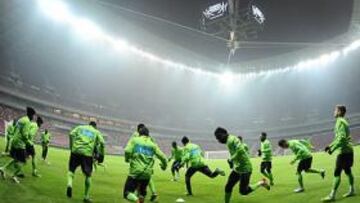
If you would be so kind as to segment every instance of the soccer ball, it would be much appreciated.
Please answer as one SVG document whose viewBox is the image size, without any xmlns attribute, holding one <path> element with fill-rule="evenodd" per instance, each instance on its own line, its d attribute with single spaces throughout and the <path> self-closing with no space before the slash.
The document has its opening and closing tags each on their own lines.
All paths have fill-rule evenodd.
<svg viewBox="0 0 360 203">
<path fill-rule="evenodd" d="M 181 198 L 177 198 L 179 199 L 176 199 L 176 203 L 184 203 L 185 201 L 185 200 Z"/>
</svg>

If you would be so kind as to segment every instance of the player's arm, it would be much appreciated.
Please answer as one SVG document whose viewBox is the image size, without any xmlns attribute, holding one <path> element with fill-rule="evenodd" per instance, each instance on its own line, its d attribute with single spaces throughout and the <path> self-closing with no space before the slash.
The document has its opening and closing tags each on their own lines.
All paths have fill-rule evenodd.
<svg viewBox="0 0 360 203">
<path fill-rule="evenodd" d="M 133 139 L 130 139 L 127 144 L 124 151 L 125 151 L 125 162 L 128 162 L 126 163 L 130 162 L 130 160 L 132 157 L 134 147 L 134 143 Z"/>
<path fill-rule="evenodd" d="M 336 131 L 336 134 L 335 139 L 330 145 L 329 152 L 330 154 L 342 146 L 346 145 L 348 140 L 346 134 L 347 136 L 346 128 L 345 124 L 341 123 Z"/>
<path fill-rule="evenodd" d="M 78 129 L 78 127 L 74 128 L 69 134 L 69 145 L 70 151 L 73 147 L 73 141 L 77 133 Z"/>
<path fill-rule="evenodd" d="M 183 156 L 181 160 L 181 166 L 183 166 L 183 165 L 188 163 L 190 159 L 190 154 L 189 150 L 185 148 L 183 152 Z"/>
<path fill-rule="evenodd" d="M 102 163 L 104 162 L 105 150 L 105 142 L 102 134 L 100 133 L 98 133 L 98 140 L 97 147 L 98 147 L 97 151 L 99 156 L 98 157 L 98 163 Z"/>
<path fill-rule="evenodd" d="M 155 156 L 159 159 L 161 163 L 160 164 L 162 170 L 166 170 L 167 166 L 167 162 L 166 155 L 161 151 L 159 147 L 155 144 Z"/>
</svg>

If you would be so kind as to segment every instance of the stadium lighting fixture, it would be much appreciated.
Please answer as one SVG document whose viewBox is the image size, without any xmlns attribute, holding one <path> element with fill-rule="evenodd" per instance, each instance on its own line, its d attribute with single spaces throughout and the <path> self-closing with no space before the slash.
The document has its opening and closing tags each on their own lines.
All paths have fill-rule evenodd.
<svg viewBox="0 0 360 203">
<path fill-rule="evenodd" d="M 233 82 L 235 78 L 233 73 L 229 71 L 225 71 L 225 72 L 218 76 L 221 84 L 225 86 L 230 86 Z"/>
<path fill-rule="evenodd" d="M 44 13 L 45 14 L 55 20 L 58 21 L 62 22 L 69 21 L 72 16 L 67 6 L 63 1 L 43 0 L 38 0 L 38 5 L 39 3 L 40 8 Z"/>
<path fill-rule="evenodd" d="M 137 55 L 150 61 L 164 65 L 159 67 L 173 68 L 179 70 L 187 71 L 196 74 L 211 77 L 219 80 L 223 84 L 229 85 L 233 83 L 233 81 L 237 81 L 241 79 L 251 79 L 294 71 L 299 71 L 323 67 L 327 64 L 334 61 L 340 57 L 345 56 L 354 51 L 360 48 L 360 39 L 357 40 L 340 50 L 325 54 L 318 57 L 300 62 L 292 66 L 284 67 L 268 70 L 257 71 L 246 73 L 237 73 L 237 74 L 229 72 L 220 73 L 209 71 L 203 68 L 190 66 L 163 58 L 134 46 L 120 38 L 115 38 L 107 34 L 102 30 L 93 22 L 88 19 L 77 16 L 71 13 L 64 1 L 58 0 L 37 0 L 39 6 L 45 15 L 58 22 L 66 24 L 72 28 L 75 31 L 92 39 L 96 39 L 107 43 L 112 46 L 117 50 L 124 50 Z M 260 17 L 262 15 L 255 9 Z"/>
</svg>

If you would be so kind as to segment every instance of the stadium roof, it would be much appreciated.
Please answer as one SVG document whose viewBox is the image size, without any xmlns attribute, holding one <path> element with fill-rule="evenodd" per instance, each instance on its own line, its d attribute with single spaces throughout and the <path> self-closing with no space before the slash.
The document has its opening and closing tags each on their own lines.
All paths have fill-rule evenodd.
<svg viewBox="0 0 360 203">
<path fill-rule="evenodd" d="M 71 10 L 79 17 L 83 17 L 99 24 L 104 31 L 111 36 L 126 37 L 127 41 L 139 49 L 127 45 L 125 51 L 102 45 L 101 40 L 89 38 L 83 29 L 79 37 L 74 21 L 69 24 L 58 22 L 40 11 L 32 1 L 1 1 L 0 27 L 1 77 L 1 84 L 5 83 L 16 91 L 30 93 L 36 97 L 100 115 L 135 121 L 142 121 L 155 125 L 197 131 L 208 130 L 222 124 L 236 128 L 245 128 L 254 132 L 261 128 L 268 128 L 291 123 L 300 125 L 317 120 L 329 120 L 328 111 L 338 102 L 348 103 L 355 113 L 360 112 L 358 98 L 357 80 L 350 80 L 359 70 L 355 66 L 358 59 L 354 56 L 349 63 L 339 60 L 342 67 L 347 67 L 351 72 L 343 71 L 344 78 L 333 78 L 339 70 L 328 64 L 330 68 L 323 72 L 314 70 L 315 74 L 306 72 L 296 77 L 292 74 L 280 75 L 273 80 L 266 77 L 260 77 L 256 80 L 248 83 L 239 80 L 229 86 L 218 85 L 218 81 L 203 76 L 204 70 L 181 71 L 172 61 L 160 61 L 159 57 L 170 58 L 174 61 L 192 65 L 205 62 L 218 63 L 215 57 L 211 60 L 195 51 L 180 45 L 175 41 L 170 41 L 156 34 L 158 28 L 169 29 L 173 33 L 179 34 L 177 26 L 164 25 L 161 21 L 150 20 L 146 22 L 154 26 L 153 30 L 149 30 L 142 18 L 125 11 L 126 15 L 116 7 L 100 4 L 100 0 L 87 1 L 81 0 L 71 1 Z M 355 1 L 351 32 L 336 37 L 325 43 L 347 45 L 334 52 L 330 47 L 312 46 L 302 51 L 272 57 L 259 62 L 259 68 L 277 68 L 281 70 L 285 67 L 309 59 L 318 59 L 306 63 L 312 68 L 322 64 L 323 58 L 331 62 L 346 55 L 348 49 L 354 50 L 360 46 L 360 41 L 352 42 L 357 39 L 356 23 L 359 18 L 359 1 Z M 194 32 L 183 31 L 182 34 L 195 33 L 193 37 L 200 40 L 206 40 L 207 38 Z M 221 83 L 231 79 L 233 74 L 227 74 L 219 78 Z M 340 99 L 333 93 L 333 89 L 340 90 Z M 303 98 L 317 98 L 310 103 Z M 207 71 L 213 71 L 212 66 L 205 66 Z M 260 67 L 266 63 L 270 67 Z M 136 54 L 127 53 L 135 50 Z M 313 80 L 322 82 L 317 84 Z"/>
</svg>

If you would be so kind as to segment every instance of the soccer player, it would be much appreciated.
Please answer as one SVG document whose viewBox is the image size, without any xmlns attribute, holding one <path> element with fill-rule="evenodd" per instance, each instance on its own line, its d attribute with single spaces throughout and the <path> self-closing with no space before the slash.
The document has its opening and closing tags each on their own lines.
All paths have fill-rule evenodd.
<svg viewBox="0 0 360 203">
<path fill-rule="evenodd" d="M 47 130 L 49 129 L 45 129 L 45 131 L 41 134 L 41 138 L 42 152 L 42 157 L 43 161 L 49 164 L 49 162 L 46 162 L 47 155 L 48 153 L 48 149 L 51 137 L 51 133 Z"/>
<path fill-rule="evenodd" d="M 37 118 L 36 122 L 31 122 L 30 128 L 28 136 L 29 136 L 28 141 L 29 139 L 29 143 L 26 146 L 26 154 L 28 158 L 30 155 L 32 162 L 32 175 L 35 177 L 40 177 L 40 175 L 38 173 L 36 165 L 35 153 L 34 140 L 39 128 L 40 128 L 43 123 L 43 121 L 41 117 L 37 117 Z"/>
<path fill-rule="evenodd" d="M 150 179 L 149 184 L 148 184 L 151 194 L 150 201 L 153 202 L 157 200 L 158 196 L 155 185 L 153 179 Z M 141 123 L 137 125 L 137 130 L 131 135 L 130 140 L 136 137 L 139 137 L 140 135 L 139 133 L 142 128 L 146 128 L 145 124 Z M 151 141 L 154 141 L 152 142 L 156 143 L 153 137 L 149 136 Z"/>
<path fill-rule="evenodd" d="M 5 175 L 6 170 L 12 168 L 14 169 L 12 175 L 11 173 L 12 180 L 16 183 L 20 183 L 16 176 L 22 171 L 22 167 L 26 162 L 26 147 L 30 142 L 29 137 L 29 133 L 31 125 L 31 123 L 36 113 L 36 112 L 33 108 L 29 107 L 27 107 L 26 112 L 26 116 L 21 117 L 17 122 L 16 125 L 14 132 L 13 138 L 11 144 L 10 155 L 13 159 L 10 161 L 2 167 L 0 167 L 0 174 L 5 180 L 6 176 L 6 173 Z"/>
<path fill-rule="evenodd" d="M 153 168 L 155 161 L 154 156 L 159 159 L 161 163 L 160 165 L 162 170 L 165 170 L 167 166 L 167 160 L 165 155 L 160 149 L 157 144 L 153 141 L 149 135 L 149 130 L 145 127 L 143 127 L 138 130 L 139 135 L 130 140 L 125 148 L 125 161 L 131 164 L 130 165 L 129 174 L 125 184 L 123 195 L 124 198 L 132 202 L 143 203 L 147 193 L 146 191 L 152 175 L 153 173 Z M 137 190 L 138 195 L 134 194 Z"/>
<path fill-rule="evenodd" d="M 2 154 L 8 154 L 10 150 L 11 146 L 11 142 L 15 131 L 16 121 L 17 120 L 13 120 L 12 122 L 7 125 L 6 134 L 6 143 L 5 152 Z"/>
<path fill-rule="evenodd" d="M 82 171 L 85 176 L 85 192 L 83 202 L 93 202 L 90 198 L 91 176 L 93 168 L 93 156 L 95 148 L 98 146 L 98 152 L 99 154 L 98 163 L 104 162 L 105 144 L 103 137 L 101 133 L 97 128 L 96 122 L 92 121 L 87 125 L 81 125 L 75 128 L 71 131 L 69 136 L 71 155 L 70 154 L 68 177 L 67 189 L 66 193 L 69 198 L 73 197 L 72 196 L 72 190 L 74 174 L 78 166 L 81 166 Z"/>
<path fill-rule="evenodd" d="M 284 149 L 286 149 L 290 148 L 290 149 L 295 155 L 295 159 L 289 164 L 294 165 L 298 160 L 299 162 L 297 169 L 297 174 L 298 178 L 299 188 L 295 189 L 294 192 L 296 193 L 300 193 L 305 191 L 304 187 L 303 180 L 302 172 L 309 173 L 319 174 L 324 180 L 325 176 L 325 170 L 323 169 L 319 170 L 311 168 L 313 158 L 311 152 L 308 147 L 298 140 L 290 140 L 288 141 L 283 139 L 279 141 L 279 146 Z"/>
<path fill-rule="evenodd" d="M 255 184 L 250 186 L 250 181 L 252 170 L 252 165 L 250 160 L 249 155 L 244 146 L 237 137 L 228 133 L 226 129 L 219 127 L 214 132 L 216 138 L 218 142 L 222 144 L 226 144 L 227 147 L 230 153 L 230 159 L 234 166 L 232 171 L 228 179 L 227 183 L 225 187 L 225 203 L 230 203 L 231 196 L 233 188 L 240 181 L 239 188 L 239 192 L 243 195 L 247 195 L 251 193 L 260 187 L 263 187 L 270 191 L 270 186 L 268 185 L 266 180 L 264 179 Z"/>
<path fill-rule="evenodd" d="M 262 158 L 262 160 L 260 168 L 261 173 L 270 181 L 270 185 L 273 186 L 274 184 L 273 177 L 271 169 L 272 169 L 272 147 L 271 143 L 267 138 L 267 134 L 264 132 L 262 132 L 260 137 L 261 145 L 259 152 L 259 154 Z"/>
<path fill-rule="evenodd" d="M 171 168 L 171 171 L 173 178 L 172 180 L 174 181 L 178 181 L 179 177 L 179 170 L 181 167 L 181 161 L 183 154 L 183 149 L 180 147 L 178 147 L 176 142 L 173 142 L 172 145 L 171 155 L 168 160 L 170 162 L 173 158 L 174 160 L 174 161 Z"/>
<path fill-rule="evenodd" d="M 208 166 L 205 163 L 202 150 L 198 145 L 191 143 L 189 139 L 185 136 L 186 137 L 183 137 L 181 141 L 184 146 L 184 154 L 182 159 L 181 166 L 185 164 L 189 164 L 190 167 L 186 170 L 185 178 L 187 193 L 188 196 L 192 196 L 191 178 L 196 172 L 200 172 L 207 176 L 211 178 L 214 178 L 218 176 L 218 175 L 225 176 L 225 172 L 218 168 L 217 167 L 213 173 Z"/>
<path fill-rule="evenodd" d="M 350 197 L 355 195 L 354 182 L 354 177 L 351 169 L 353 165 L 354 155 L 348 121 L 345 118 L 346 111 L 346 107 L 341 105 L 336 105 L 334 113 L 334 117 L 336 118 L 336 122 L 334 130 L 335 138 L 333 142 L 325 149 L 330 155 L 336 151 L 339 151 L 336 162 L 336 165 L 334 173 L 334 178 L 333 187 L 331 193 L 326 197 L 321 200 L 326 202 L 330 201 L 334 201 L 336 197 L 336 193 L 341 181 L 341 174 L 343 170 L 348 178 L 350 187 L 348 192 L 342 196 L 346 197 Z"/>
</svg>

